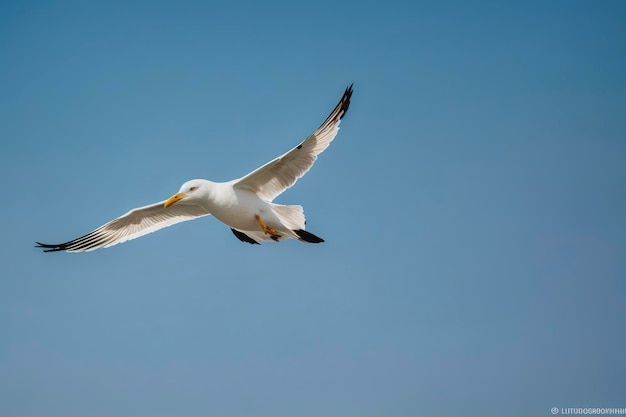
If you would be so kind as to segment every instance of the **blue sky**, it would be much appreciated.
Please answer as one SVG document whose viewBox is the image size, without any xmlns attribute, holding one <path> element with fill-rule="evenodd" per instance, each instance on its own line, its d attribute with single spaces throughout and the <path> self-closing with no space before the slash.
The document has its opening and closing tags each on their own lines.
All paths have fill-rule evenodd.
<svg viewBox="0 0 626 417">
<path fill-rule="evenodd" d="M 618 1 L 488 2 L 320 2 L 301 4 L 274 2 L 6 2 L 0 4 L 0 180 L 2 184 L 0 263 L 0 415 L 15 416 L 384 416 L 548 416 L 551 407 L 625 407 L 623 389 L 626 384 L 626 163 L 626 81 L 626 4 Z M 85 254 L 45 254 L 33 248 L 34 241 L 59 242 L 77 237 L 132 208 L 169 198 L 189 178 L 228 180 L 241 176 L 297 144 L 320 124 L 352 81 L 356 92 L 337 138 L 305 177 L 275 201 L 305 206 L 309 230 L 327 240 L 323 245 L 308 245 L 294 241 L 256 246 L 242 244 L 214 217 L 185 223 L 125 244 Z"/>
</svg>

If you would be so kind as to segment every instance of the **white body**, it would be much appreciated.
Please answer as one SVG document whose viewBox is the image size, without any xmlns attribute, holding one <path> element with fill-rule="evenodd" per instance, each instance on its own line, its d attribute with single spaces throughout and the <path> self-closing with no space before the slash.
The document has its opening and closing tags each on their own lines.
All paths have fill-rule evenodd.
<svg viewBox="0 0 626 417">
<path fill-rule="evenodd" d="M 303 214 L 301 221 L 288 215 L 290 211 L 302 211 L 301 206 L 286 206 L 274 204 L 261 199 L 258 195 L 245 189 L 241 189 L 233 186 L 233 181 L 221 183 L 217 183 L 206 180 L 194 180 L 189 183 L 197 184 L 202 182 L 206 184 L 208 198 L 202 200 L 207 211 L 223 223 L 246 234 L 259 236 L 260 229 L 256 216 L 260 216 L 268 227 L 274 229 L 286 237 L 295 237 L 293 230 L 305 229 Z M 184 204 L 184 200 L 179 203 Z"/>
</svg>

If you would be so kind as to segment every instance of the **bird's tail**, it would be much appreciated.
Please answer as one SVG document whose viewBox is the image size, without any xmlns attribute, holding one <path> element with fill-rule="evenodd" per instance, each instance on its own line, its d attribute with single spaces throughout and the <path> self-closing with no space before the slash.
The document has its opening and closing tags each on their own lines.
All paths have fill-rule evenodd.
<svg viewBox="0 0 626 417">
<path fill-rule="evenodd" d="M 296 205 L 284 205 L 272 204 L 272 209 L 282 224 L 294 233 L 293 237 L 299 240 L 311 243 L 319 243 L 324 242 L 324 240 L 309 232 L 305 231 L 305 225 L 306 223 L 304 213 L 302 206 Z"/>
<path fill-rule="evenodd" d="M 303 207 L 298 205 L 284 205 L 272 204 L 272 209 L 274 213 L 285 227 L 291 230 L 299 230 L 305 228 L 305 218 L 304 214 Z"/>
</svg>

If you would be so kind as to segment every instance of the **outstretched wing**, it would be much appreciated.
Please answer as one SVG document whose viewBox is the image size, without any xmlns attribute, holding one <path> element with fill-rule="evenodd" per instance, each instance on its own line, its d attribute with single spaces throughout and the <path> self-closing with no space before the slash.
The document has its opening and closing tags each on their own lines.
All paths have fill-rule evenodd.
<svg viewBox="0 0 626 417">
<path fill-rule="evenodd" d="M 245 176 L 234 181 L 234 186 L 254 192 L 263 199 L 270 202 L 277 196 L 290 187 L 311 168 L 320 153 L 326 149 L 338 133 L 340 121 L 348 110 L 352 93 L 352 84 L 345 91 L 343 96 L 335 108 L 321 126 L 306 139 L 296 147 Z"/>
<path fill-rule="evenodd" d="M 210 214 L 200 206 L 179 204 L 164 208 L 165 201 L 134 209 L 79 238 L 60 244 L 45 244 L 36 242 L 39 248 L 43 248 L 45 252 L 56 251 L 78 252 L 87 251 L 108 247 L 131 240 L 166 227 Z"/>
</svg>

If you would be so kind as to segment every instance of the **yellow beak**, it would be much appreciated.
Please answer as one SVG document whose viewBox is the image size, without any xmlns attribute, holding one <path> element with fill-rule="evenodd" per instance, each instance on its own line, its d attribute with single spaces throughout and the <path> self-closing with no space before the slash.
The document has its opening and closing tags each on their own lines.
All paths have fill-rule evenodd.
<svg viewBox="0 0 626 417">
<path fill-rule="evenodd" d="M 164 204 L 164 208 L 167 208 L 174 204 L 180 200 L 186 198 L 187 196 L 186 194 L 182 193 L 177 193 L 168 199 Z"/>
</svg>

